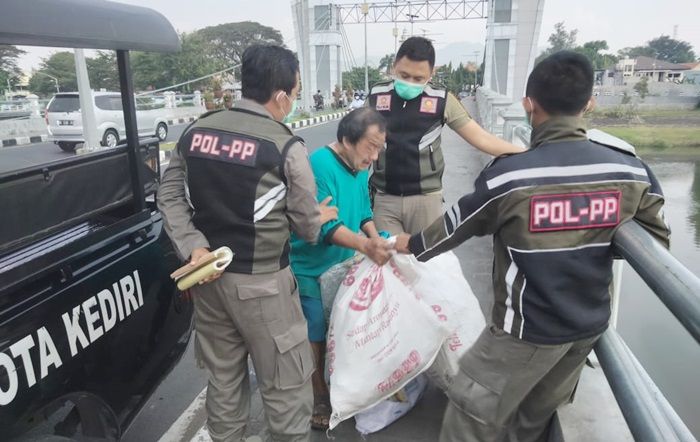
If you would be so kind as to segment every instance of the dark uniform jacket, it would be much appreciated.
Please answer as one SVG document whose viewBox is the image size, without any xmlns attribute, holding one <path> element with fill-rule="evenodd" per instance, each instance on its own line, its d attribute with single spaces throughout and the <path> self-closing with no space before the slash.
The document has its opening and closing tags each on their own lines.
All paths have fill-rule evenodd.
<svg viewBox="0 0 700 442">
<path fill-rule="evenodd" d="M 610 315 L 609 287 L 611 282 L 613 253 L 611 242 L 616 229 L 626 221 L 635 220 L 667 247 L 670 233 L 662 215 L 663 195 L 659 184 L 649 167 L 635 155 L 588 140 L 579 118 L 557 116 L 534 129 L 530 150 L 520 154 L 497 158 L 481 172 L 476 180 L 474 193 L 464 196 L 430 227 L 412 237 L 409 244 L 410 251 L 422 262 L 455 247 L 472 236 L 494 235 L 493 283 L 495 300 L 492 316 L 493 323 L 515 337 L 535 343 L 554 344 L 569 342 L 597 335 L 606 329 Z"/>
<path fill-rule="evenodd" d="M 373 87 L 369 96 L 369 106 L 382 114 L 387 120 L 386 149 L 381 151 L 378 159 L 374 164 L 371 182 L 376 189 L 384 193 L 402 196 L 424 194 L 438 191 L 442 189 L 441 181 L 444 170 L 444 160 L 440 145 L 442 129 L 445 123 L 445 112 L 447 100 L 447 91 L 430 83 L 426 86 L 422 94 L 412 100 L 404 100 L 395 92 L 392 81 L 378 83 Z"/>
<path fill-rule="evenodd" d="M 229 246 L 235 254 L 232 264 L 226 268 L 228 272 L 254 274 L 277 272 L 288 265 L 290 229 L 309 242 L 316 242 L 320 228 L 320 214 L 316 198 L 316 188 L 305 148 L 286 126 L 272 119 L 266 109 L 260 104 L 244 99 L 236 104 L 235 110 L 228 110 L 204 115 L 183 134 L 164 174 L 158 196 L 158 206 L 164 215 L 165 227 L 183 258 L 187 258 L 195 248 Z"/>
</svg>

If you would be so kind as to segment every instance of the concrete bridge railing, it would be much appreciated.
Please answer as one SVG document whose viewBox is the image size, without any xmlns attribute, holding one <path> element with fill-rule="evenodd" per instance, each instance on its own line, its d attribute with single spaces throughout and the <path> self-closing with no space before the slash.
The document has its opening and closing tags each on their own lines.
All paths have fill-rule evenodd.
<svg viewBox="0 0 700 442">
<path fill-rule="evenodd" d="M 511 98 L 483 87 L 476 90 L 476 99 L 479 117 L 481 121 L 481 125 L 488 131 L 509 141 L 522 146 L 529 144 L 529 130 L 525 123 L 525 112 L 520 102 L 514 102 Z M 515 135 L 516 131 L 523 135 L 527 135 L 527 142 L 523 142 L 521 138 Z"/>
</svg>

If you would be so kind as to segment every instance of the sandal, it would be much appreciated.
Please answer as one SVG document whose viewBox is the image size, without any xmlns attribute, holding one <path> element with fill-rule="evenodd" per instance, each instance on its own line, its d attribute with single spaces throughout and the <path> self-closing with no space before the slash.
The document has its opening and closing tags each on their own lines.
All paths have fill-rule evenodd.
<svg viewBox="0 0 700 442">
<path fill-rule="evenodd" d="M 314 404 L 311 421 L 311 427 L 316 430 L 321 430 L 326 431 L 329 427 L 329 422 L 331 414 L 331 407 L 329 397 L 325 396 L 326 397 L 315 397 Z"/>
</svg>

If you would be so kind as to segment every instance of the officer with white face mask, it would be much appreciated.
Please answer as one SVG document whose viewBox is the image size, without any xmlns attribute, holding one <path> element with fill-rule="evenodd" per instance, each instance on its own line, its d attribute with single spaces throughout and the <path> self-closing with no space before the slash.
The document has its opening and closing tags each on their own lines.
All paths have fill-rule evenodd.
<svg viewBox="0 0 700 442">
<path fill-rule="evenodd" d="M 374 164 L 374 171 L 371 182 L 376 192 L 374 203 L 374 212 L 377 228 L 396 234 L 403 232 L 415 233 L 423 229 L 442 214 L 442 177 L 445 165 L 440 144 L 443 125 L 447 125 L 469 143 L 480 150 L 495 156 L 523 151 L 522 149 L 486 132 L 472 119 L 456 97 L 442 88 L 430 83 L 435 63 L 435 51 L 430 41 L 421 37 L 411 37 L 402 44 L 397 53 L 393 68 L 393 80 L 378 83 L 372 87 L 368 102 L 368 106 L 380 112 L 388 122 L 386 148 Z"/>
</svg>

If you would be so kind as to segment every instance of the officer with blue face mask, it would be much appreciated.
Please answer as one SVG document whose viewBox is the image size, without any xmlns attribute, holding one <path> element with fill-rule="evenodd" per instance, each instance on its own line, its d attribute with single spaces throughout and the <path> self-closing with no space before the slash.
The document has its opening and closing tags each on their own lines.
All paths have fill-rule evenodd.
<svg viewBox="0 0 700 442">
<path fill-rule="evenodd" d="M 371 89 L 367 105 L 380 112 L 388 122 L 386 148 L 375 163 L 371 183 L 376 192 L 374 200 L 374 214 L 377 228 L 396 234 L 403 232 L 415 233 L 423 229 L 442 214 L 442 177 L 445 165 L 440 144 L 442 128 L 446 124 L 466 141 L 478 149 L 495 156 L 504 154 L 521 152 L 522 148 L 513 145 L 483 130 L 470 116 L 455 96 L 444 89 L 430 82 L 435 64 L 435 51 L 430 40 L 420 37 L 411 37 L 404 42 L 399 49 L 394 63 L 392 80 L 375 84 Z"/>
</svg>

